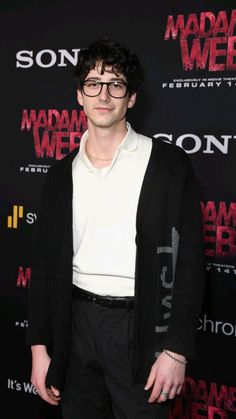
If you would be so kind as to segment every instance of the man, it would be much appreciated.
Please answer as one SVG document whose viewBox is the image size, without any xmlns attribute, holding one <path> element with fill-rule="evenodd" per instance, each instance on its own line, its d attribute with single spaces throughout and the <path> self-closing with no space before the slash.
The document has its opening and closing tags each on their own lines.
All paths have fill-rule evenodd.
<svg viewBox="0 0 236 419">
<path fill-rule="evenodd" d="M 191 166 L 183 150 L 172 145 L 137 134 L 126 121 L 126 112 L 134 106 L 138 87 L 142 79 L 142 72 L 139 61 L 134 52 L 108 40 L 95 42 L 87 49 L 81 51 L 75 73 L 78 85 L 77 98 L 87 117 L 88 129 L 81 139 L 80 147 L 58 163 L 50 170 L 43 192 L 36 249 L 36 258 L 30 292 L 28 342 L 32 348 L 32 382 L 43 399 L 53 405 L 62 404 L 63 419 L 104 418 L 166 418 L 170 401 L 181 392 L 188 357 L 195 357 L 194 338 L 203 290 L 203 252 L 199 195 Z"/>
</svg>

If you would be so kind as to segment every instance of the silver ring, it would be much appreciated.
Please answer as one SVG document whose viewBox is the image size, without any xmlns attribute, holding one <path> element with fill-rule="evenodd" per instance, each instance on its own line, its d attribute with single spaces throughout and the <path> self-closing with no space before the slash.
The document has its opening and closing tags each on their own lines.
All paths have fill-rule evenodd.
<svg viewBox="0 0 236 419">
<path fill-rule="evenodd" d="M 163 398 L 167 399 L 169 394 L 170 393 L 166 392 L 162 391 L 161 394 L 162 397 L 163 395 Z"/>
</svg>

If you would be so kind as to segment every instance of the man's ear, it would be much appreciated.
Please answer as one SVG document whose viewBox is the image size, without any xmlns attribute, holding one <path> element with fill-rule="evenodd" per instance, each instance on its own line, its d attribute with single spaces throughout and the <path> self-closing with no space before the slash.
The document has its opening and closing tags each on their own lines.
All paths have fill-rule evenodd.
<svg viewBox="0 0 236 419">
<path fill-rule="evenodd" d="M 78 103 L 81 105 L 79 106 L 83 106 L 83 96 L 81 90 L 77 89 L 77 97 Z"/>
<path fill-rule="evenodd" d="M 128 104 L 128 108 L 132 108 L 134 105 L 136 101 L 137 94 L 136 92 L 132 94 L 129 98 Z"/>
</svg>

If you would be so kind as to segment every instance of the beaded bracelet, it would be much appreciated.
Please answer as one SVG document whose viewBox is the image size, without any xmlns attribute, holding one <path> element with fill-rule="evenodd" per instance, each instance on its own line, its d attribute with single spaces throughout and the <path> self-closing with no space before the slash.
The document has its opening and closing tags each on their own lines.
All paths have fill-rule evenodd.
<svg viewBox="0 0 236 419">
<path fill-rule="evenodd" d="M 163 350 L 163 352 L 175 361 L 183 365 L 186 365 L 188 361 L 187 360 L 183 360 L 183 361 L 177 358 L 170 354 L 167 350 Z"/>
</svg>

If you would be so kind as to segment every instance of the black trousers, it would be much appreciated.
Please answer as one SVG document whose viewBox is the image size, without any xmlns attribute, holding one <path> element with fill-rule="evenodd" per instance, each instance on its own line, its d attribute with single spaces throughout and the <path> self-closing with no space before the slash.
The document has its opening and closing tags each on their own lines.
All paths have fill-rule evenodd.
<svg viewBox="0 0 236 419">
<path fill-rule="evenodd" d="M 133 311 L 117 308 L 105 308 L 86 301 L 73 298 L 73 314 L 71 354 L 66 381 L 61 403 L 63 419 L 159 419 L 168 418 L 168 404 L 148 404 L 148 398 L 151 392 L 146 392 L 142 386 L 133 386 L 131 378 L 131 368 L 130 351 L 132 343 Z"/>
</svg>

